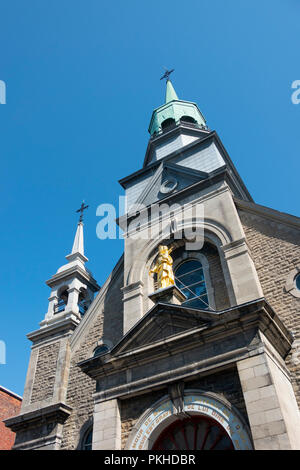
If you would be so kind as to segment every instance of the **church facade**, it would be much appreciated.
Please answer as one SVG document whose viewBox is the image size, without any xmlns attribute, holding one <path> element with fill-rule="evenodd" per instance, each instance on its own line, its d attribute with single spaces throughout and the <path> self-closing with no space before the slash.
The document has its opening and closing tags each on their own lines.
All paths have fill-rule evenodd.
<svg viewBox="0 0 300 470">
<path fill-rule="evenodd" d="M 126 196 L 126 214 L 117 221 L 125 233 L 124 253 L 101 289 L 85 265 L 87 261 L 83 244 L 83 222 L 79 221 L 71 254 L 67 256 L 67 262 L 46 282 L 51 289 L 48 312 L 37 330 L 28 335 L 32 348 L 20 415 L 6 420 L 6 425 L 16 432 L 15 449 L 196 450 L 300 449 L 300 245 L 300 218 L 255 204 L 216 132 L 209 129 L 196 103 L 180 100 L 167 76 L 166 102 L 153 112 L 149 128 L 150 137 L 142 169 L 120 181 Z"/>
</svg>

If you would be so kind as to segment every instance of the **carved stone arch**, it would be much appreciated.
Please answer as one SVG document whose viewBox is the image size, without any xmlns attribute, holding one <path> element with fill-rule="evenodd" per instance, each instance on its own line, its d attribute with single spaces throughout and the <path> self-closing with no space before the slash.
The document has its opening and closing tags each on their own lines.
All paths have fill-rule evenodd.
<svg viewBox="0 0 300 470">
<path fill-rule="evenodd" d="M 68 291 L 69 287 L 67 284 L 62 284 L 64 285 L 59 286 L 57 290 L 57 297 L 60 297 L 63 293 Z"/>
<path fill-rule="evenodd" d="M 83 294 L 86 300 L 90 302 L 94 299 L 93 298 L 91 291 L 85 286 L 83 286 L 79 288 L 79 292 Z"/>
<path fill-rule="evenodd" d="M 156 402 L 143 413 L 131 431 L 127 440 L 125 447 L 126 450 L 151 450 L 155 442 L 162 432 L 178 419 L 183 413 L 187 416 L 211 417 L 217 421 L 224 429 L 232 441 L 234 449 L 239 450 L 253 450 L 253 445 L 249 428 L 240 412 L 229 402 L 222 396 L 218 394 L 197 389 L 186 389 L 184 393 L 183 402 L 183 409 L 181 413 L 176 409 L 171 399 L 170 395 L 166 395 Z"/>
<path fill-rule="evenodd" d="M 64 309 L 67 306 L 69 297 L 69 291 L 68 293 L 69 286 L 65 284 L 62 285 L 58 287 L 56 295 L 57 299 L 57 300 L 54 306 L 54 312 L 57 312 L 57 308 L 60 303 L 62 302 L 65 306 Z"/>
<path fill-rule="evenodd" d="M 136 259 L 129 271 L 127 281 L 127 285 L 130 285 L 143 279 L 143 271 L 148 268 L 153 261 L 157 253 L 158 245 L 163 242 L 167 244 L 166 240 L 170 240 L 169 244 L 179 236 L 182 231 L 183 227 L 179 226 L 176 232 L 172 234 L 172 238 L 170 238 L 170 234 L 165 238 L 163 232 L 160 239 L 151 239 L 147 242 L 136 256 Z M 218 250 L 221 257 L 222 253 L 220 247 L 229 243 L 233 240 L 232 239 L 227 229 L 211 219 L 205 219 L 204 225 L 204 239 L 211 242 Z M 184 225 L 184 228 L 191 229 L 193 228 L 192 220 L 187 220 Z"/>
</svg>

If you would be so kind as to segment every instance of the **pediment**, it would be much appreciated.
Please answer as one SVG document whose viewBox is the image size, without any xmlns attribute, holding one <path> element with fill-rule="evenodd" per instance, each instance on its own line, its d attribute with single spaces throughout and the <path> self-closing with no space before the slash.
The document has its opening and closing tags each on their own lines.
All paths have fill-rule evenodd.
<svg viewBox="0 0 300 470">
<path fill-rule="evenodd" d="M 136 202 L 138 204 L 142 204 L 146 206 L 156 202 L 193 184 L 207 178 L 208 174 L 204 172 L 184 167 L 183 166 L 171 163 L 163 162 L 158 168 L 146 187 L 141 194 Z"/>
<path fill-rule="evenodd" d="M 163 340 L 167 338 L 174 337 L 192 329 L 201 327 L 206 328 L 212 323 L 213 319 L 214 313 L 205 311 L 198 311 L 175 305 L 167 304 L 157 304 L 133 327 L 115 347 L 111 352 L 112 355 L 131 351 Z"/>
</svg>

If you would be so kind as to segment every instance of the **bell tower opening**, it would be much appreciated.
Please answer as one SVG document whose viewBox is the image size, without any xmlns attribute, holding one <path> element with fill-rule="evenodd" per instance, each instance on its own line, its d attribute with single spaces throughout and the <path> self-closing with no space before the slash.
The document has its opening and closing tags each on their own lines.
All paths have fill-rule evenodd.
<svg viewBox="0 0 300 470">
<path fill-rule="evenodd" d="M 65 287 L 61 289 L 58 296 L 58 300 L 55 306 L 54 313 L 59 313 L 64 311 L 67 305 L 68 301 L 68 294 L 67 287 Z"/>
<path fill-rule="evenodd" d="M 87 310 L 90 303 L 89 301 L 88 294 L 87 290 L 85 288 L 81 287 L 79 291 L 78 302 L 78 306 L 81 317 L 84 315 Z"/>
<path fill-rule="evenodd" d="M 192 117 L 187 115 L 185 115 L 180 118 L 180 122 L 182 122 L 184 124 L 190 124 L 195 125 L 197 124 L 196 120 Z"/>
<path fill-rule="evenodd" d="M 161 127 L 163 131 L 175 126 L 176 124 L 175 119 L 171 118 L 169 118 L 165 120 L 161 123 Z"/>
</svg>

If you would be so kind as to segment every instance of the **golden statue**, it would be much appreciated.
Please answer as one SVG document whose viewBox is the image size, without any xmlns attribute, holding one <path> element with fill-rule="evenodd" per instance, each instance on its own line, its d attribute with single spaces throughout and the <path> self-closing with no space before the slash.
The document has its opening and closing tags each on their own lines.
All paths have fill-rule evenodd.
<svg viewBox="0 0 300 470">
<path fill-rule="evenodd" d="M 153 273 L 157 274 L 158 289 L 165 288 L 175 284 L 173 271 L 172 267 L 173 263 L 173 260 L 170 254 L 172 252 L 172 248 L 168 249 L 168 247 L 160 244 L 159 248 L 159 252 L 157 260 L 155 265 L 153 269 L 149 271 L 149 276 Z"/>
</svg>

